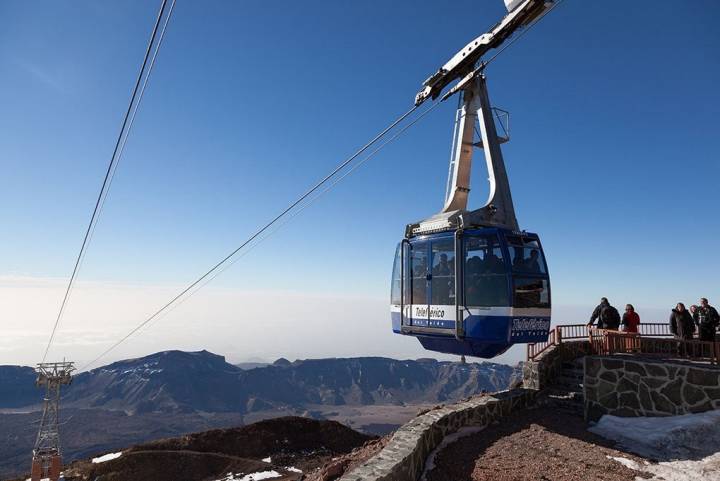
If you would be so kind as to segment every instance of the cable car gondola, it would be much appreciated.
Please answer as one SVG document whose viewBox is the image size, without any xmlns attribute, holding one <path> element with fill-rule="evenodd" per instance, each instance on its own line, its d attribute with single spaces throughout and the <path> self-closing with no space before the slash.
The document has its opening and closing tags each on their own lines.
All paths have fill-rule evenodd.
<svg viewBox="0 0 720 481">
<path fill-rule="evenodd" d="M 470 43 L 424 83 L 424 88 L 416 97 L 417 106 L 426 99 L 438 97 L 445 86 L 457 78 L 458 83 L 444 95 L 443 100 L 458 92 L 462 94 L 461 107 L 456 118 L 450 176 L 445 206 L 439 214 L 406 227 L 405 237 L 397 246 L 392 276 L 391 299 L 392 328 L 395 333 L 416 336 L 425 349 L 445 353 L 490 358 L 505 352 L 512 344 L 547 341 L 551 316 L 550 280 L 539 235 L 519 230 L 500 146 L 509 136 L 498 136 L 495 120 L 496 112 L 490 105 L 481 57 L 486 51 L 499 45 L 515 31 L 540 17 L 551 7 L 552 2 L 526 0 L 522 3 L 512 2 L 514 9 L 490 31 Z M 484 150 L 489 175 L 490 193 L 486 204 L 478 210 L 467 211 L 471 163 L 475 146 Z M 476 122 L 480 127 L 481 139 L 475 140 Z"/>
</svg>

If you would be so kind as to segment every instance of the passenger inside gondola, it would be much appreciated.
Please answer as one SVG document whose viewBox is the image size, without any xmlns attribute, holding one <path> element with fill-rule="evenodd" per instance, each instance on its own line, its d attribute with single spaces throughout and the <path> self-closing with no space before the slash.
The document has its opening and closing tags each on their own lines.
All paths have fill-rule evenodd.
<svg viewBox="0 0 720 481">
<path fill-rule="evenodd" d="M 488 248 L 485 255 L 484 267 L 485 272 L 491 274 L 503 274 L 505 270 L 504 262 L 501 259 L 501 253 L 499 248 L 494 249 Z"/>
<path fill-rule="evenodd" d="M 412 275 L 411 280 L 411 287 L 412 299 L 409 300 L 411 304 L 427 304 L 427 288 L 426 290 L 427 264 L 426 253 L 421 250 L 413 250 L 411 256 L 411 271 Z"/>
<path fill-rule="evenodd" d="M 536 242 L 532 241 L 523 246 L 510 246 L 511 251 L 513 254 L 513 270 L 518 271 L 539 274 L 544 274 L 546 271 L 544 265 L 544 261 L 542 258 Z"/>
<path fill-rule="evenodd" d="M 540 273 L 539 254 L 538 250 L 534 249 L 530 252 L 530 257 L 525 263 L 525 270 L 529 272 L 536 273 Z"/>
<path fill-rule="evenodd" d="M 449 258 L 454 252 L 454 244 L 452 241 L 446 242 L 444 241 L 432 244 L 433 258 L 433 263 L 431 281 L 431 304 L 438 305 L 450 305 L 455 303 L 454 284 L 454 258 Z"/>
<path fill-rule="evenodd" d="M 508 305 L 507 278 L 501 249 L 499 245 L 492 241 L 495 239 L 482 237 L 483 238 L 470 238 L 466 240 L 465 303 L 468 307 L 474 306 L 479 307 L 502 306 Z"/>
<path fill-rule="evenodd" d="M 439 275 L 443 276 L 450 275 L 452 271 L 449 263 L 447 254 L 443 253 L 440 256 L 440 260 L 438 264 L 433 268 L 433 275 Z"/>
</svg>

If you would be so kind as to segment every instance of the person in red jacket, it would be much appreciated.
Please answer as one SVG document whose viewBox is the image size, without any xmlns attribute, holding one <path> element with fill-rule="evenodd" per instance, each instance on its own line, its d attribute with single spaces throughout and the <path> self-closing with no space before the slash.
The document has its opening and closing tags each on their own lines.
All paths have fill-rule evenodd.
<svg viewBox="0 0 720 481">
<path fill-rule="evenodd" d="M 622 323 L 624 332 L 638 333 L 638 327 L 640 323 L 640 318 L 636 311 L 635 313 L 634 307 L 630 304 L 626 304 L 624 313 L 622 319 Z"/>
</svg>

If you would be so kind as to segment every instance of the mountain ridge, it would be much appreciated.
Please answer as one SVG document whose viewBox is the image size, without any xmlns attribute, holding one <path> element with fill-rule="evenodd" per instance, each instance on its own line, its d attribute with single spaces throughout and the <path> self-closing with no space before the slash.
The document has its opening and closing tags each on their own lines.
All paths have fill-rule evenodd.
<svg viewBox="0 0 720 481">
<path fill-rule="evenodd" d="M 162 351 L 147 356 L 119 361 L 74 376 L 73 384 L 62 389 L 63 445 L 68 461 L 141 442 L 198 431 L 239 426 L 259 420 L 291 415 L 323 420 L 336 420 L 367 433 L 385 434 L 414 416 L 417 411 L 440 403 L 453 402 L 485 391 L 490 392 L 505 389 L 518 373 L 517 368 L 493 363 L 462 364 L 431 359 L 401 360 L 379 357 L 333 358 L 289 361 L 282 358 L 269 365 L 246 370 L 228 363 L 223 356 L 207 352 Z M 0 366 L 0 424 L 3 428 L 3 436 L 0 440 L 0 477 L 23 470 L 34 441 L 44 391 L 34 386 L 35 376 L 33 368 L 18 366 Z"/>
<path fill-rule="evenodd" d="M 247 370 L 226 362 L 225 357 L 205 350 L 193 352 L 171 350 L 116 362 L 76 375 L 71 386 L 64 391 L 63 406 L 77 408 L 98 408 L 124 411 L 130 414 L 155 412 L 174 413 L 207 412 L 229 412 L 244 413 L 274 408 L 320 405 L 334 406 L 391 404 L 400 405 L 407 403 L 452 401 L 480 393 L 505 389 L 517 371 L 513 367 L 488 362 L 463 364 L 432 359 L 402 360 L 380 357 L 326 358 L 289 361 L 281 358 L 271 364 Z M 24 394 L 16 396 L 0 396 L 0 408 L 15 408 L 39 403 L 42 393 L 29 383 L 33 378 L 32 369 L 14 366 L 0 366 L 0 377 L 7 392 L 18 391 Z"/>
</svg>

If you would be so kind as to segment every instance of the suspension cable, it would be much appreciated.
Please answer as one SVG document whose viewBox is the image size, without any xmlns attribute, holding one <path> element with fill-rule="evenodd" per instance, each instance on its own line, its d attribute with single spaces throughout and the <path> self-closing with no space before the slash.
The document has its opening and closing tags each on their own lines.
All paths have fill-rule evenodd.
<svg viewBox="0 0 720 481">
<path fill-rule="evenodd" d="M 413 107 L 394 121 L 370 141 L 349 157 L 304 193 L 281 212 L 255 232 L 238 247 L 190 284 L 169 301 L 95 358 L 79 369 L 84 370 L 94 364 L 127 340 L 134 334 L 164 313 L 175 308 L 223 272 L 238 260 L 296 216 L 304 209 L 340 182 L 391 142 L 398 138 L 419 121 L 438 106 L 441 102 L 436 102 L 381 144 L 339 177 L 335 178 L 342 170 L 376 143 L 418 109 L 418 105 Z M 314 196 L 316 192 L 334 178 L 335 180 Z M 236 257 L 237 253 L 250 245 L 241 255 Z M 267 232 L 272 226 L 277 226 L 274 230 Z M 285 222 L 278 224 L 283 218 L 287 218 Z"/>
<path fill-rule="evenodd" d="M 152 326 L 161 319 L 185 302 L 197 292 L 227 270 L 261 243 L 274 234 L 300 214 L 304 209 L 308 207 L 329 191 L 373 157 L 388 144 L 394 141 L 404 134 L 408 129 L 416 124 L 424 117 L 437 107 L 441 103 L 437 102 L 423 112 L 366 156 L 356 163 L 348 170 L 344 174 L 337 178 L 329 185 L 302 204 L 282 221 L 255 242 L 209 277 L 163 313 L 148 324 L 148 328 Z"/>
<path fill-rule="evenodd" d="M 49 339 L 43 355 L 42 362 L 45 362 L 64 312 L 75 281 L 108 192 L 118 162 L 123 150 L 143 95 L 157 55 L 175 4 L 175 0 L 173 0 L 167 15 L 165 13 L 168 0 L 162 0 L 156 19 L 133 90 L 129 104 L 124 116 L 118 136 L 88 225 L 67 286 Z M 165 22 L 160 36 L 157 42 L 158 32 L 164 16 Z M 155 45 L 154 54 L 150 57 Z"/>
</svg>

